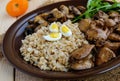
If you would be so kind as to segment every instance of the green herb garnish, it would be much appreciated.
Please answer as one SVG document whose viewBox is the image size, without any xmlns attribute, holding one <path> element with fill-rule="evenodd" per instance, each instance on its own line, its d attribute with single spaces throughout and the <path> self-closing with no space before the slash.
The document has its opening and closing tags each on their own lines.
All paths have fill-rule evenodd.
<svg viewBox="0 0 120 81">
<path fill-rule="evenodd" d="M 113 0 L 113 3 L 106 2 L 102 0 L 88 0 L 87 4 L 86 8 L 87 6 L 87 9 L 84 13 L 79 16 L 74 18 L 73 22 L 75 22 L 81 19 L 86 18 L 91 18 L 100 10 L 104 11 L 105 12 L 111 11 L 112 10 L 120 12 L 120 3 L 115 0 Z"/>
</svg>

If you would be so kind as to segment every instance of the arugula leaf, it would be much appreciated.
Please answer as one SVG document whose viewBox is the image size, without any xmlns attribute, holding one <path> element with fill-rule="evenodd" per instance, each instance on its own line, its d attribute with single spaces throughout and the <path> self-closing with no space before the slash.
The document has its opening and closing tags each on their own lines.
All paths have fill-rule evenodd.
<svg viewBox="0 0 120 81">
<path fill-rule="evenodd" d="M 99 10 L 101 10 L 105 12 L 112 11 L 110 10 L 115 10 L 120 12 L 120 3 L 116 2 L 116 0 L 114 0 L 114 3 L 112 4 L 108 3 L 110 2 L 105 2 L 102 0 L 88 0 L 87 5 L 87 10 L 81 15 L 75 18 L 74 18 L 73 22 L 75 22 L 81 19 L 86 18 L 90 18 L 94 16 Z"/>
<path fill-rule="evenodd" d="M 88 0 L 87 4 L 87 8 L 90 8 L 90 5 L 92 0 Z"/>
</svg>

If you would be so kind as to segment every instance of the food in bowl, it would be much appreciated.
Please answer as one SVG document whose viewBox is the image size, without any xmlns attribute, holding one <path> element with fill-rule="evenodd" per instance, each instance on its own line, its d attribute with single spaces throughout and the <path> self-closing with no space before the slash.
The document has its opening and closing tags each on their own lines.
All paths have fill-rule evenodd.
<svg viewBox="0 0 120 81">
<path fill-rule="evenodd" d="M 62 36 L 59 40 L 54 40 L 54 41 L 49 39 L 49 37 L 47 38 L 43 37 L 49 34 L 50 32 L 49 27 L 52 25 L 48 25 L 48 27 L 44 27 L 44 26 L 42 27 L 36 32 L 31 35 L 26 36 L 24 40 L 22 40 L 22 44 L 23 44 L 20 50 L 22 55 L 23 56 L 25 61 L 29 61 L 32 64 L 38 67 L 43 70 L 47 70 L 60 71 L 68 71 L 69 67 L 70 67 L 69 64 L 70 53 L 74 50 L 79 48 L 80 47 L 84 44 L 88 44 L 88 42 L 85 38 L 84 34 L 80 31 L 78 27 L 78 23 L 74 23 L 74 24 L 70 21 L 72 20 L 69 20 L 63 23 L 63 24 L 67 26 L 68 28 L 69 26 L 69 28 L 73 34 L 72 35 L 68 37 L 67 35 L 67 37 L 63 35 Z M 58 22 L 55 23 L 57 24 L 59 28 L 58 27 L 59 31 L 57 32 L 60 32 L 60 26 L 63 26 L 62 23 Z M 52 35 L 51 38 L 52 40 Z M 59 39 L 59 36 L 58 37 Z"/>
<path fill-rule="evenodd" d="M 20 49 L 21 55 L 22 55 L 24 60 L 35 66 L 36 66 L 42 70 L 60 71 L 64 71 L 66 72 L 71 70 L 80 70 L 87 69 L 101 65 L 113 59 L 117 56 L 119 55 L 120 45 L 120 26 L 119 28 L 120 20 L 120 15 L 119 11 L 107 11 L 98 10 L 95 14 L 91 14 L 91 12 L 88 16 L 88 11 L 85 7 L 81 6 L 76 6 L 78 7 L 72 6 L 68 6 L 62 5 L 58 8 L 56 8 L 48 12 L 42 13 L 35 17 L 33 21 L 28 21 L 29 25 L 30 26 L 26 27 L 25 33 L 26 37 L 22 41 L 22 45 Z M 73 18 L 77 16 L 79 16 L 75 19 Z M 80 19 L 79 21 L 77 20 Z"/>
</svg>

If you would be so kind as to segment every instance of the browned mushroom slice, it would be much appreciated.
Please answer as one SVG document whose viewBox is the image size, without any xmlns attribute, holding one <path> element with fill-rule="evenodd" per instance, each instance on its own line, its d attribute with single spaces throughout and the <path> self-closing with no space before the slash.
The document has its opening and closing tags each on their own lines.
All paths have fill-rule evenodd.
<svg viewBox="0 0 120 81">
<path fill-rule="evenodd" d="M 78 49 L 72 52 L 71 57 L 71 58 L 80 59 L 84 58 L 89 55 L 91 51 L 94 47 L 94 45 L 91 45 L 87 44 Z"/>
<path fill-rule="evenodd" d="M 105 13 L 106 12 L 100 11 L 96 14 L 95 14 L 94 18 L 97 19 L 104 18 L 102 19 L 107 19 L 109 16 Z"/>
<path fill-rule="evenodd" d="M 57 20 L 58 21 L 60 21 L 61 23 L 65 23 L 63 22 L 67 21 L 67 17 L 65 16 L 63 16 L 63 17 Z"/>
<path fill-rule="evenodd" d="M 54 22 L 58 20 L 58 19 L 54 17 L 46 19 L 51 23 L 52 22 Z"/>
<path fill-rule="evenodd" d="M 80 9 L 78 9 L 74 6 L 69 6 L 69 10 L 74 14 L 76 15 L 80 15 L 82 13 L 78 10 Z"/>
<path fill-rule="evenodd" d="M 79 23 L 79 27 L 82 32 L 86 32 L 90 27 L 91 19 L 82 19 Z"/>
<path fill-rule="evenodd" d="M 96 20 L 92 20 L 90 24 L 90 28 L 99 28 L 103 30 L 107 29 L 106 28 L 105 24 L 105 20 L 102 18 Z"/>
<path fill-rule="evenodd" d="M 85 12 L 86 8 L 83 6 L 77 6 L 77 8 L 81 11 L 79 12 L 83 12 L 81 13 Z"/>
<path fill-rule="evenodd" d="M 72 14 L 68 14 L 67 17 L 69 19 L 73 19 L 75 16 Z"/>
<path fill-rule="evenodd" d="M 80 60 L 77 64 L 77 62 L 72 64 L 71 67 L 72 69 L 76 70 L 80 70 L 87 69 L 93 67 L 94 64 L 93 63 L 91 60 L 88 60 L 84 61 Z"/>
<path fill-rule="evenodd" d="M 41 17 L 41 15 L 37 16 L 36 16 L 34 20 L 35 24 L 37 22 L 38 23 L 42 26 L 48 26 L 48 22 Z"/>
<path fill-rule="evenodd" d="M 116 31 L 119 32 L 120 35 L 120 23 L 119 23 L 117 28 Z"/>
<path fill-rule="evenodd" d="M 47 19 L 48 18 L 50 13 L 46 13 L 48 12 L 40 14 L 40 16 L 44 18 L 46 21 Z M 53 16 L 52 15 L 52 17 L 53 17 Z"/>
<path fill-rule="evenodd" d="M 116 22 L 114 20 L 110 19 L 105 19 L 105 24 L 107 27 L 111 27 L 116 25 Z"/>
<path fill-rule="evenodd" d="M 115 53 L 113 51 L 106 47 L 103 47 L 98 54 L 97 58 L 96 59 L 96 64 L 99 65 L 103 64 L 103 63 L 107 62 L 113 58 L 116 57 Z"/>
<path fill-rule="evenodd" d="M 56 8 L 52 10 L 51 13 L 52 13 L 54 17 L 58 19 L 63 17 L 63 13 Z"/>
<path fill-rule="evenodd" d="M 120 21 L 120 15 L 113 18 L 113 20 L 117 23 L 119 23 Z"/>
<path fill-rule="evenodd" d="M 77 70 L 89 69 L 90 68 L 94 66 L 94 64 L 92 58 L 93 56 L 91 54 L 86 57 L 86 58 L 76 61 L 72 63 L 70 64 L 72 65 L 70 65 L 72 69 Z"/>
<path fill-rule="evenodd" d="M 104 46 L 114 51 L 117 51 L 115 50 L 119 49 L 120 45 L 120 42 L 109 42 L 107 40 Z"/>
<path fill-rule="evenodd" d="M 100 18 L 99 20 L 95 20 L 96 25 L 101 28 L 104 27 L 105 23 L 104 24 L 104 19 Z"/>
<path fill-rule="evenodd" d="M 87 39 L 93 42 L 94 42 L 94 44 L 98 47 L 102 47 L 100 46 L 104 45 L 105 41 L 107 38 L 109 34 L 110 33 L 108 29 L 103 30 L 99 28 L 95 27 L 97 28 L 92 28 L 87 31 L 86 36 L 87 34 Z"/>
<path fill-rule="evenodd" d="M 111 11 L 108 13 L 110 17 L 114 17 L 119 16 L 119 13 L 116 11 Z"/>
<path fill-rule="evenodd" d="M 120 35 L 115 33 L 111 33 L 108 37 L 108 39 L 112 41 L 116 41 L 120 42 Z"/>
<path fill-rule="evenodd" d="M 54 17 L 53 13 L 47 12 L 48 13 L 44 13 L 40 14 L 42 18 L 43 17 L 46 21 L 51 22 L 57 21 L 57 19 L 58 18 Z"/>
<path fill-rule="evenodd" d="M 47 12 L 45 13 L 40 14 L 40 16 L 44 18 L 46 21 L 51 22 L 57 21 L 57 19 L 58 18 L 54 17 L 53 13 Z"/>
<path fill-rule="evenodd" d="M 68 15 L 69 13 L 69 8 L 67 6 L 63 5 L 60 6 L 60 10 L 64 15 Z"/>
<path fill-rule="evenodd" d="M 97 39 L 106 40 L 107 38 L 107 36 L 109 32 L 108 33 L 108 29 L 104 30 L 103 30 L 99 28 L 92 28 L 88 30 L 86 34 L 87 34 L 87 38 L 92 41 L 93 40 L 99 40 Z"/>
</svg>

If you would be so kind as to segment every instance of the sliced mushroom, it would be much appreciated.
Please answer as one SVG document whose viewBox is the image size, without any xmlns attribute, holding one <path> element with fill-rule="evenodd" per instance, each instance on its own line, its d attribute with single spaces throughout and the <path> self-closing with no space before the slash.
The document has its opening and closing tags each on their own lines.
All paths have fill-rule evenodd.
<svg viewBox="0 0 120 81">
<path fill-rule="evenodd" d="M 111 27 L 116 25 L 116 22 L 114 20 L 110 19 L 105 19 L 105 24 L 107 27 Z"/>
<path fill-rule="evenodd" d="M 72 14 L 68 14 L 67 17 L 69 19 L 73 19 L 75 16 Z"/>
<path fill-rule="evenodd" d="M 115 53 L 113 51 L 106 47 L 102 47 L 104 48 L 101 48 L 100 52 L 99 52 L 97 57 L 96 60 L 96 64 L 99 65 L 103 64 L 103 63 L 107 62 L 113 58 L 116 57 Z"/>
<path fill-rule="evenodd" d="M 79 70 L 88 69 L 94 66 L 94 64 L 92 58 L 93 56 L 91 54 L 89 55 L 85 58 L 78 61 L 76 61 L 73 63 L 71 63 L 71 68 L 75 70 Z"/>
<path fill-rule="evenodd" d="M 92 28 L 88 30 L 87 33 L 87 39 L 92 40 L 90 41 L 95 40 L 99 40 L 97 39 L 106 40 L 107 38 L 107 36 L 109 32 L 108 33 L 108 29 L 104 30 L 103 30 L 99 28 Z"/>
<path fill-rule="evenodd" d="M 71 57 L 72 58 L 76 59 L 80 59 L 84 58 L 89 55 L 91 51 L 94 47 L 94 45 L 91 45 L 88 44 L 84 45 L 80 48 L 72 52 Z"/>
<path fill-rule="evenodd" d="M 34 30 L 34 32 L 37 32 L 41 27 L 41 25 L 37 26 Z"/>
<path fill-rule="evenodd" d="M 66 20 L 67 22 L 67 17 L 65 16 L 63 16 L 63 17 L 57 20 L 58 21 L 62 22 L 63 24 Z"/>
<path fill-rule="evenodd" d="M 93 67 L 93 62 L 90 60 L 83 61 L 81 60 L 77 63 L 73 63 L 71 66 L 72 69 L 77 70 L 89 69 L 89 68 Z"/>
<path fill-rule="evenodd" d="M 115 33 L 111 33 L 108 37 L 108 39 L 112 41 L 116 41 L 120 42 L 120 35 Z"/>
<path fill-rule="evenodd" d="M 120 21 L 120 15 L 113 18 L 113 20 L 117 23 L 119 23 Z"/>
<path fill-rule="evenodd" d="M 116 31 L 119 32 L 120 35 L 120 22 L 117 27 Z"/>
<path fill-rule="evenodd" d="M 48 26 L 48 22 L 41 17 L 41 15 L 37 16 L 36 16 L 34 20 L 35 24 L 37 22 L 38 23 L 42 26 Z"/>
<path fill-rule="evenodd" d="M 111 11 L 107 14 L 111 17 L 114 17 L 119 16 L 119 13 L 116 11 Z"/>
<path fill-rule="evenodd" d="M 96 21 L 92 20 L 91 19 L 90 28 L 96 28 L 97 26 L 97 25 Z"/>
<path fill-rule="evenodd" d="M 86 8 L 83 6 L 78 6 L 76 7 L 80 10 L 79 11 L 83 13 L 84 11 L 85 13 Z"/>
<path fill-rule="evenodd" d="M 48 21 L 51 23 L 57 21 L 58 19 L 54 17 L 50 18 L 48 18 Z"/>
<path fill-rule="evenodd" d="M 104 19 L 108 19 L 109 16 L 104 12 L 102 11 L 100 11 L 96 14 L 95 14 L 94 18 L 97 19 L 103 18 Z"/>
<path fill-rule="evenodd" d="M 64 15 L 68 15 L 69 13 L 69 8 L 67 6 L 63 5 L 60 6 L 60 10 Z"/>
<path fill-rule="evenodd" d="M 52 13 L 54 17 L 58 19 L 63 17 L 63 13 L 56 8 L 52 10 L 51 13 Z"/>
<path fill-rule="evenodd" d="M 114 51 L 118 50 L 120 46 L 120 42 L 112 42 L 106 41 L 104 46 Z"/>
<path fill-rule="evenodd" d="M 44 19 L 39 15 L 34 18 L 34 23 L 39 22 L 40 19 Z"/>
<path fill-rule="evenodd" d="M 107 29 L 106 28 L 105 24 L 105 20 L 102 18 L 96 20 L 92 20 L 90 24 L 90 28 L 99 28 L 103 30 Z"/>
<path fill-rule="evenodd" d="M 47 13 L 43 13 L 39 15 L 46 20 L 50 17 L 50 18 L 54 16 L 49 14 L 51 13 L 45 12 Z"/>
<path fill-rule="evenodd" d="M 86 32 L 90 27 L 91 19 L 82 19 L 79 23 L 79 27 L 82 32 Z"/>
<path fill-rule="evenodd" d="M 101 28 L 104 27 L 105 23 L 104 24 L 104 19 L 100 18 L 99 20 L 95 20 L 97 26 Z"/>
<path fill-rule="evenodd" d="M 87 39 L 93 42 L 94 42 L 94 44 L 98 47 L 102 47 L 100 46 L 104 45 L 105 41 L 107 38 L 109 34 L 110 33 L 108 29 L 104 30 L 103 30 L 99 28 L 95 27 L 96 28 L 92 28 L 87 31 L 86 36 L 87 34 Z"/>
<path fill-rule="evenodd" d="M 52 22 L 57 20 L 57 17 L 56 19 L 52 13 L 44 13 L 40 15 L 42 16 L 42 17 L 49 22 Z"/>
<path fill-rule="evenodd" d="M 80 15 L 82 13 L 78 10 L 80 9 L 78 9 L 74 6 L 69 6 L 69 10 L 74 14 L 76 15 Z"/>
</svg>

